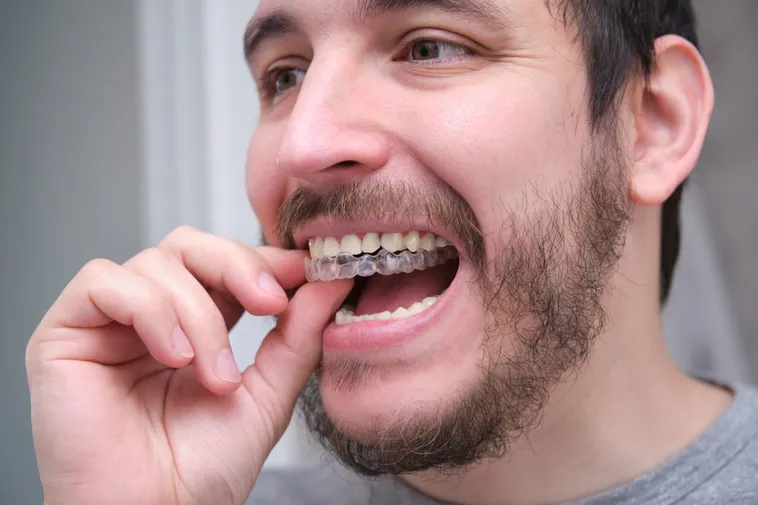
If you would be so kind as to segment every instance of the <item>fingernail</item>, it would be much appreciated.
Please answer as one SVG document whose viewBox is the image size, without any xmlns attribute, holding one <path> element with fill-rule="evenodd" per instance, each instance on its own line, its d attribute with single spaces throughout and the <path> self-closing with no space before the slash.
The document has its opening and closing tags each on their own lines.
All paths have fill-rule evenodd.
<svg viewBox="0 0 758 505">
<path fill-rule="evenodd" d="M 184 358 L 192 358 L 195 354 L 190 342 L 180 326 L 177 325 L 171 335 L 171 343 L 174 351 Z"/>
<path fill-rule="evenodd" d="M 270 294 L 278 297 L 282 297 L 286 298 L 286 293 L 276 280 L 269 274 L 264 272 L 260 274 L 258 282 L 259 287 L 263 290 Z"/>
<path fill-rule="evenodd" d="M 220 351 L 217 360 L 215 373 L 220 379 L 226 382 L 235 384 L 240 382 L 241 376 L 236 362 L 230 349 L 226 348 Z"/>
</svg>

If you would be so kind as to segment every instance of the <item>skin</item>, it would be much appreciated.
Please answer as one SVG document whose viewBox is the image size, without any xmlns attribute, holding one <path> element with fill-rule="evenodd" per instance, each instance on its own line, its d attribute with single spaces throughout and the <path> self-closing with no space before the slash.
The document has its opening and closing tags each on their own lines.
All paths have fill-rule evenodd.
<svg viewBox="0 0 758 505">
<path fill-rule="evenodd" d="M 244 503 L 265 459 L 289 422 L 295 400 L 322 356 L 321 333 L 351 287 L 351 282 L 315 283 L 301 287 L 290 301 L 279 291 L 304 285 L 303 252 L 284 251 L 276 231 L 278 207 L 300 186 L 323 192 L 348 180 L 382 178 L 419 187 L 444 181 L 470 204 L 486 237 L 502 229 L 504 209 L 542 209 L 530 187 L 553 192 L 578 180 L 583 146 L 589 140 L 587 82 L 573 34 L 556 23 L 540 0 L 496 0 L 508 14 L 508 28 L 483 27 L 480 22 L 428 8 L 388 15 L 355 27 L 343 0 L 263 0 L 256 17 L 285 6 L 299 18 L 304 31 L 265 42 L 250 60 L 251 72 L 258 80 L 276 65 L 307 69 L 307 80 L 274 98 L 262 97 L 260 124 L 251 141 L 247 172 L 249 197 L 271 247 L 254 249 L 184 227 L 122 266 L 101 259 L 88 264 L 65 289 L 29 340 L 27 357 L 34 435 L 46 503 Z M 611 323 L 597 341 L 588 362 L 568 380 L 553 385 L 539 426 L 513 444 L 507 457 L 469 470 L 456 479 L 440 479 L 434 471 L 403 478 L 411 485 L 432 496 L 459 503 L 496 504 L 560 503 L 611 488 L 659 465 L 698 436 L 730 403 L 729 393 L 687 377 L 676 369 L 666 351 L 660 320 L 658 273 L 661 204 L 692 170 L 699 156 L 713 105 L 713 90 L 706 66 L 697 51 L 680 37 L 668 36 L 657 41 L 658 64 L 648 87 L 637 77 L 629 82 L 620 108 L 622 145 L 630 160 L 629 195 L 634 205 L 623 254 L 602 301 Z M 320 391 L 330 417 L 356 434 L 410 413 L 404 406 L 421 402 L 440 404 L 457 388 L 479 378 L 485 310 L 473 289 L 452 300 L 455 318 L 423 330 L 424 349 L 392 355 L 408 366 L 377 374 L 350 391 L 337 390 L 325 376 Z M 228 356 L 228 330 L 245 310 L 257 315 L 282 314 L 251 366 L 240 376 L 219 366 L 219 356 Z M 419 64 L 407 61 L 406 45 L 418 34 L 471 48 L 471 54 L 446 46 L 445 61 Z M 178 346 L 172 338 L 178 324 L 189 342 Z M 485 243 L 488 258 L 496 256 L 496 241 Z M 506 351 L 513 347 L 506 333 L 497 344 Z M 276 284 L 267 291 L 261 273 Z"/>
</svg>

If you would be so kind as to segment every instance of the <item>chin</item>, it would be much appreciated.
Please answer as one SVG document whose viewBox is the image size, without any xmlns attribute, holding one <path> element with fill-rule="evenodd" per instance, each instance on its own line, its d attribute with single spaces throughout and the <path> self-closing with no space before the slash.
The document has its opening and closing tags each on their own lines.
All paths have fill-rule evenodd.
<svg viewBox="0 0 758 505">
<path fill-rule="evenodd" d="M 414 341 L 418 346 L 393 348 L 393 353 L 352 353 L 348 356 L 327 352 L 317 374 L 305 390 L 303 408 L 308 427 L 325 448 L 351 469 L 364 475 L 406 474 L 432 469 L 450 469 L 466 467 L 502 447 L 502 410 L 492 387 L 481 387 L 492 383 L 492 378 L 482 366 L 486 346 L 482 346 L 481 333 L 456 331 L 453 321 L 443 315 L 435 332 L 419 334 Z M 437 344 L 430 348 L 421 344 L 427 342 Z"/>
<path fill-rule="evenodd" d="M 318 387 L 324 410 L 334 424 L 344 433 L 355 438 L 373 437 L 398 425 L 412 421 L 433 422 L 435 418 L 451 410 L 481 379 L 481 358 L 474 345 L 466 355 L 456 352 L 436 352 L 422 359 L 415 357 L 406 361 L 399 359 L 393 362 L 382 361 L 344 362 L 327 360 L 319 376 Z"/>
</svg>

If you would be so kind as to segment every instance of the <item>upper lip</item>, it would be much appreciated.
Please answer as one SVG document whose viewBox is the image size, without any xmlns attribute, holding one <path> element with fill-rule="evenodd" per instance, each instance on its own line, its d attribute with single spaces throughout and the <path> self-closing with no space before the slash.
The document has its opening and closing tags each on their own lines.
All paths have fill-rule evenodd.
<svg viewBox="0 0 758 505">
<path fill-rule="evenodd" d="M 439 227 L 429 226 L 428 222 L 421 220 L 406 219 L 401 222 L 395 222 L 384 220 L 370 221 L 364 220 L 356 221 L 325 219 L 316 219 L 296 229 L 293 234 L 297 249 L 307 249 L 309 239 L 320 237 L 333 237 L 338 239 L 349 234 L 360 235 L 373 232 L 380 233 L 400 233 L 404 234 L 415 230 L 422 234 L 430 232 L 436 236 L 446 239 L 460 251 L 462 250 L 455 237 L 450 235 L 450 230 Z"/>
</svg>

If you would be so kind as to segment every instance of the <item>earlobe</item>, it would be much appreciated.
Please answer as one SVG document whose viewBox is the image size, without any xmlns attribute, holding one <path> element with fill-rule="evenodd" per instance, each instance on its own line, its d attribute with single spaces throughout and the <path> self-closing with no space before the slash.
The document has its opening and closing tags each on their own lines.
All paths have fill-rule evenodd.
<svg viewBox="0 0 758 505">
<path fill-rule="evenodd" d="M 693 45 L 679 36 L 667 35 L 656 40 L 656 62 L 650 76 L 649 86 L 643 88 L 634 103 L 636 139 L 634 149 L 634 167 L 631 183 L 631 196 L 638 203 L 645 205 L 661 205 L 691 173 L 700 155 L 713 108 L 714 100 L 713 86 L 709 72 L 701 55 Z"/>
</svg>

